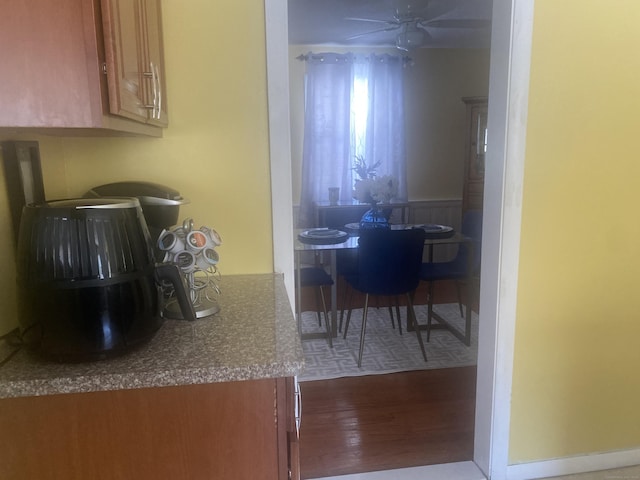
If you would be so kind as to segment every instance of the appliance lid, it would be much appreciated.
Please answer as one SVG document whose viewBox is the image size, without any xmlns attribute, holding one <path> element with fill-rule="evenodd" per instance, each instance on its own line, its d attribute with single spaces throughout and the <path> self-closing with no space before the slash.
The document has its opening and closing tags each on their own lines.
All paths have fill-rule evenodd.
<svg viewBox="0 0 640 480">
<path fill-rule="evenodd" d="M 80 210 L 85 209 L 114 209 L 135 208 L 140 207 L 140 203 L 137 198 L 112 198 L 95 198 L 89 199 L 85 198 L 75 199 L 68 199 L 56 200 L 43 203 L 35 206 L 47 208 L 59 208 Z"/>
<path fill-rule="evenodd" d="M 189 203 L 188 199 L 183 198 L 179 192 L 172 188 L 167 186 L 151 182 L 141 181 L 122 181 L 94 187 L 85 194 L 85 197 L 135 197 L 139 199 L 142 206 L 149 205 L 165 206 L 176 205 L 181 205 Z"/>
</svg>

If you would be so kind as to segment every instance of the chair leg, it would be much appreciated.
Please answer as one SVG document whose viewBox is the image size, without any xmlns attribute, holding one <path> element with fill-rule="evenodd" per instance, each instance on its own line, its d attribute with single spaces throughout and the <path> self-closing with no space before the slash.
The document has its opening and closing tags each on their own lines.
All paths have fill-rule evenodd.
<svg viewBox="0 0 640 480">
<path fill-rule="evenodd" d="M 402 335 L 402 325 L 400 313 L 399 300 L 398 296 L 396 296 L 395 299 L 395 304 L 397 321 L 399 330 L 399 334 Z"/>
<path fill-rule="evenodd" d="M 369 295 L 366 293 L 363 314 L 361 333 L 360 340 L 360 344 L 358 360 L 358 367 L 360 368 L 361 366 L 364 344 L 366 328 Z"/>
<path fill-rule="evenodd" d="M 352 301 L 353 291 L 351 288 L 349 292 L 348 308 L 346 322 L 343 337 L 344 338 L 346 339 L 348 328 L 349 327 L 352 310 Z M 342 328 L 342 318 L 341 320 L 339 330 L 343 329 Z"/>
<path fill-rule="evenodd" d="M 461 317 L 464 317 L 464 314 L 462 304 L 462 299 L 460 283 L 458 280 L 455 280 L 455 284 L 457 293 L 459 308 Z"/>
<path fill-rule="evenodd" d="M 427 342 L 431 341 L 430 340 L 430 335 L 432 322 L 433 308 L 433 282 L 429 282 L 428 287 L 428 308 L 427 331 Z"/>
<path fill-rule="evenodd" d="M 322 323 L 321 311 L 320 306 L 321 308 L 321 304 L 324 304 L 324 298 L 321 298 L 322 294 L 322 287 L 320 286 L 315 290 L 316 304 L 316 311 L 318 322 L 318 326 L 320 327 Z"/>
<path fill-rule="evenodd" d="M 352 311 L 351 307 L 349 307 L 346 320 L 345 327 L 343 334 L 343 339 L 346 339 L 347 334 L 350 322 L 351 315 Z"/>
<path fill-rule="evenodd" d="M 320 286 L 319 289 L 322 302 L 322 306 L 325 317 L 325 321 L 327 336 L 328 341 L 330 348 L 333 348 L 332 341 L 332 335 L 331 320 L 328 314 L 324 293 L 322 286 Z"/>
<path fill-rule="evenodd" d="M 408 310 L 408 314 L 412 320 L 413 324 L 423 356 L 426 363 L 427 361 L 427 356 L 419 325 L 414 310 L 413 303 L 409 294 L 407 294 Z M 429 332 L 429 328 L 427 331 Z"/>
<path fill-rule="evenodd" d="M 351 299 L 351 288 L 348 282 L 347 283 L 345 279 L 345 283 L 341 307 L 340 318 L 338 331 L 341 332 L 342 330 L 343 321 L 344 317 L 344 313 L 347 308 L 347 301 L 349 301 L 348 305 L 350 305 Z M 347 297 L 349 293 L 349 298 Z"/>
<path fill-rule="evenodd" d="M 393 301 L 395 302 L 396 316 L 395 318 L 397 319 L 398 327 L 400 335 L 402 335 L 402 331 L 401 318 L 399 308 L 398 296 L 394 296 Z M 390 304 L 389 303 L 388 308 L 392 326 L 393 329 L 395 329 L 395 325 L 393 309 L 394 305 Z"/>
</svg>

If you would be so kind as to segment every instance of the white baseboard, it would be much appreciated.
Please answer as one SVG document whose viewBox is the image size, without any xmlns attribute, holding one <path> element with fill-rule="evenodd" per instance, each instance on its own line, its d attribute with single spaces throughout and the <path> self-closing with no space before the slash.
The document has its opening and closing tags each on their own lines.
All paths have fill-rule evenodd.
<svg viewBox="0 0 640 480">
<path fill-rule="evenodd" d="M 506 480 L 529 480 L 607 470 L 640 465 L 640 449 L 589 455 L 513 465 L 507 466 Z M 319 478 L 315 480 L 444 480 L 480 480 L 486 478 L 473 462 L 461 462 L 457 463 L 427 466 L 340 476 Z"/>
<path fill-rule="evenodd" d="M 333 477 L 324 477 L 316 480 L 485 480 L 486 478 L 473 462 L 464 462 L 409 468 L 391 470 L 339 476 Z"/>
<path fill-rule="evenodd" d="M 527 480 L 597 471 L 640 465 L 640 449 L 629 450 L 564 458 L 544 461 L 519 464 L 507 466 L 506 480 Z"/>
</svg>

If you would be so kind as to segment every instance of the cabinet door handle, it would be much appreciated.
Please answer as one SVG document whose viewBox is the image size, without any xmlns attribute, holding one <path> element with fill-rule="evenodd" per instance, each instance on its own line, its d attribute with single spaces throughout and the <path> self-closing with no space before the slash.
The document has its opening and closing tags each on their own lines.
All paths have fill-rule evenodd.
<svg viewBox="0 0 640 480">
<path fill-rule="evenodd" d="M 155 71 L 154 73 L 153 63 L 150 63 L 150 71 L 146 71 L 142 73 L 143 78 L 150 79 L 152 83 L 153 95 L 153 100 L 151 104 L 147 104 L 143 105 L 143 109 L 144 108 L 151 111 L 151 117 L 155 119 L 155 112 L 157 107 L 156 90 Z"/>
<path fill-rule="evenodd" d="M 157 102 L 153 102 L 157 104 L 157 118 L 159 121 L 161 117 L 162 107 L 162 85 L 158 65 L 156 64 L 154 65 L 152 64 L 155 73 L 155 77 L 157 85 Z M 155 92 L 154 97 L 155 99 Z"/>
<path fill-rule="evenodd" d="M 150 68 L 152 75 L 152 83 L 153 99 L 153 103 L 152 118 L 155 119 L 156 117 L 156 113 L 158 101 L 158 89 L 157 84 L 156 69 L 154 63 L 150 61 Z"/>
<path fill-rule="evenodd" d="M 151 79 L 152 86 L 153 98 L 152 104 L 145 104 L 143 107 L 148 110 L 151 110 L 151 118 L 155 119 L 160 117 L 159 96 L 158 89 L 159 91 L 159 80 L 157 76 L 158 71 L 156 67 L 153 62 L 150 62 L 150 72 L 143 72 L 142 75 L 144 78 Z"/>
<path fill-rule="evenodd" d="M 300 387 L 298 382 L 297 377 L 294 377 L 294 386 L 295 404 L 294 409 L 296 432 L 298 438 L 299 438 L 301 422 L 302 412 L 302 396 Z"/>
</svg>

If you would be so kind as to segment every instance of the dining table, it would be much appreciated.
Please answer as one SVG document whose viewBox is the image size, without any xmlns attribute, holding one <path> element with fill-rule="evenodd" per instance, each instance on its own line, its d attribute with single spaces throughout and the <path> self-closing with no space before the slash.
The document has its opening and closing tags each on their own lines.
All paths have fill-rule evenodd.
<svg viewBox="0 0 640 480">
<path fill-rule="evenodd" d="M 321 256 L 321 265 L 327 270 L 333 281 L 330 291 L 331 313 L 331 331 L 333 336 L 337 337 L 338 327 L 337 290 L 337 269 L 336 264 L 337 252 L 341 250 L 354 250 L 358 248 L 359 232 L 358 224 L 347 224 L 343 229 L 339 230 L 330 229 L 336 233 L 335 238 L 331 238 L 328 231 L 324 236 L 320 230 L 330 230 L 325 228 L 315 229 L 295 229 L 294 234 L 295 268 L 298 273 L 301 267 L 301 258 L 305 252 L 311 252 Z M 474 253 L 472 239 L 456 231 L 451 227 L 431 224 L 394 224 L 389 227 L 395 229 L 424 228 L 426 233 L 425 243 L 427 262 L 433 262 L 434 254 L 434 248 L 440 245 L 463 244 L 468 246 L 470 252 L 469 259 L 471 265 Z M 465 308 L 465 315 L 464 330 L 459 329 L 433 310 L 433 306 L 429 298 L 428 305 L 428 315 L 437 322 L 430 326 L 435 329 L 444 328 L 450 332 L 467 346 L 471 345 L 471 308 Z M 301 297 L 300 274 L 296 276 L 296 320 L 303 340 L 309 338 L 316 338 L 319 334 L 302 334 L 300 329 L 301 315 Z M 447 235 L 434 233 L 433 227 L 444 227 L 451 232 Z M 413 330 L 413 323 L 407 316 L 407 331 Z M 317 231 L 318 237 L 312 236 L 313 231 Z M 427 325 L 420 325 L 421 330 L 426 329 Z"/>
</svg>

